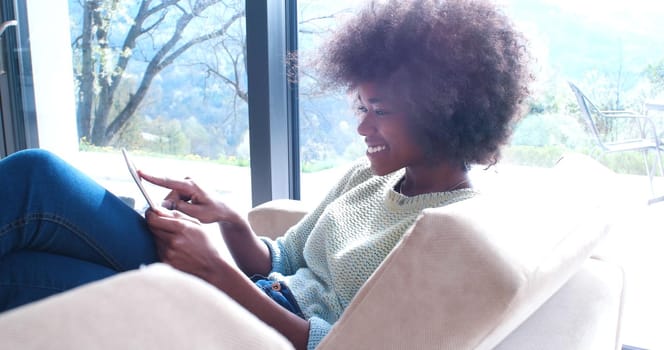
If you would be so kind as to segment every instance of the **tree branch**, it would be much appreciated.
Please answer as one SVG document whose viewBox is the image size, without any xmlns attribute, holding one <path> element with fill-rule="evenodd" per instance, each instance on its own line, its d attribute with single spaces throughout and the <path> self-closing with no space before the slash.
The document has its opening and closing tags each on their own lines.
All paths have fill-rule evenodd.
<svg viewBox="0 0 664 350">
<path fill-rule="evenodd" d="M 228 29 L 234 22 L 240 18 L 244 17 L 245 12 L 242 11 L 235 14 L 225 23 L 223 27 L 216 31 L 195 38 L 184 44 L 170 55 L 164 59 L 160 65 L 160 69 L 166 66 L 171 64 L 174 60 L 191 47 L 198 44 L 212 39 L 224 35 Z"/>
<path fill-rule="evenodd" d="M 190 48 L 195 45 L 223 35 L 234 22 L 244 16 L 244 11 L 240 11 L 232 16 L 220 29 L 214 32 L 194 38 L 177 49 L 169 55 L 168 54 L 175 46 L 180 39 L 183 31 L 194 17 L 194 14 L 184 14 L 177 22 L 176 27 L 170 39 L 162 47 L 149 62 L 142 80 L 134 95 L 131 96 L 130 100 L 119 114 L 109 125 L 105 134 L 107 139 L 111 139 L 129 119 L 134 113 L 147 93 L 152 81 L 157 74 Z M 208 0 L 195 5 L 196 13 L 200 13 L 208 7 L 216 3 L 220 2 L 220 0 Z"/>
</svg>

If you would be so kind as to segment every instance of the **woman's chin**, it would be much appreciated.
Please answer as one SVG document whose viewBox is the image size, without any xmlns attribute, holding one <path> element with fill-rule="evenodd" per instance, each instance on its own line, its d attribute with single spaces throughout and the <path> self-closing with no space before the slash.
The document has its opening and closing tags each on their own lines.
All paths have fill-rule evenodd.
<svg viewBox="0 0 664 350">
<path fill-rule="evenodd" d="M 377 176 L 383 176 L 391 173 L 397 170 L 399 170 L 391 167 L 387 167 L 383 165 L 374 163 L 375 162 L 371 162 L 370 167 L 373 174 Z"/>
</svg>

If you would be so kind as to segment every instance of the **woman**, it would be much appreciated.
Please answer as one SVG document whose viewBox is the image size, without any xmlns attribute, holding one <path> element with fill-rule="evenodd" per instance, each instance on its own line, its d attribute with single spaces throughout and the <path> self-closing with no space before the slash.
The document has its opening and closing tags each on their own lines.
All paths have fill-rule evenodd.
<svg viewBox="0 0 664 350">
<path fill-rule="evenodd" d="M 288 338 L 299 349 L 316 347 L 353 297 L 424 208 L 442 206 L 474 196 L 467 172 L 470 164 L 494 164 L 520 113 L 529 80 L 523 39 L 503 13 L 484 0 L 414 1 L 392 0 L 369 4 L 334 35 L 320 57 L 320 71 L 330 84 L 345 87 L 354 98 L 358 121 L 357 130 L 367 144 L 366 158 L 356 163 L 315 210 L 275 242 L 255 236 L 246 220 L 221 201 L 212 198 L 191 180 L 174 180 L 141 173 L 146 180 L 172 190 L 163 203 L 164 209 L 148 210 L 145 221 L 109 193 L 60 160 L 42 151 L 23 151 L 0 162 L 0 176 L 3 180 L 2 198 L 15 198 L 16 202 L 3 201 L 0 216 L 0 303 L 9 308 L 147 263 L 161 261 L 199 277 L 220 289 Z M 239 270 L 220 256 L 203 232 L 201 223 L 217 223 Z"/>
</svg>

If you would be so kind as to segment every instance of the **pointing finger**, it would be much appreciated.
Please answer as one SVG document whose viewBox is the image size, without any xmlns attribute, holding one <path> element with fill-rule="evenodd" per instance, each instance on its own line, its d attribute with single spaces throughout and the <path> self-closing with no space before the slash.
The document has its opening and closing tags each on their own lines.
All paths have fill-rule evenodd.
<svg viewBox="0 0 664 350">
<path fill-rule="evenodd" d="M 187 179 L 183 180 L 178 180 L 169 178 L 164 176 L 162 177 L 154 176 L 146 173 L 138 169 L 139 176 L 149 182 L 153 184 L 158 186 L 167 188 L 180 193 L 180 196 L 189 196 L 193 193 L 194 189 L 191 181 Z"/>
</svg>

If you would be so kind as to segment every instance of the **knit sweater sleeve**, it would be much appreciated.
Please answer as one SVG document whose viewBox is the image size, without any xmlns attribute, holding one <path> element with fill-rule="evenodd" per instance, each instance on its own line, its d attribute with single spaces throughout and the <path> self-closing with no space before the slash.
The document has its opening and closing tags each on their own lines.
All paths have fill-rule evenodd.
<svg viewBox="0 0 664 350">
<path fill-rule="evenodd" d="M 316 208 L 309 213 L 299 222 L 288 230 L 283 236 L 273 240 L 267 238 L 263 238 L 271 253 L 272 267 L 272 271 L 284 275 L 291 275 L 300 268 L 306 267 L 306 263 L 304 259 L 304 247 L 311 232 L 320 217 L 324 212 L 329 203 L 333 201 L 348 190 L 362 181 L 366 178 L 366 172 L 369 171 L 366 161 L 359 161 L 353 164 L 337 184 L 333 186 L 326 196 Z"/>
<path fill-rule="evenodd" d="M 310 325 L 308 342 L 307 347 L 308 350 L 313 350 L 317 347 L 324 337 L 328 334 L 331 329 L 332 325 L 324 320 L 320 318 L 316 317 L 309 318 L 309 325 Z"/>
</svg>

